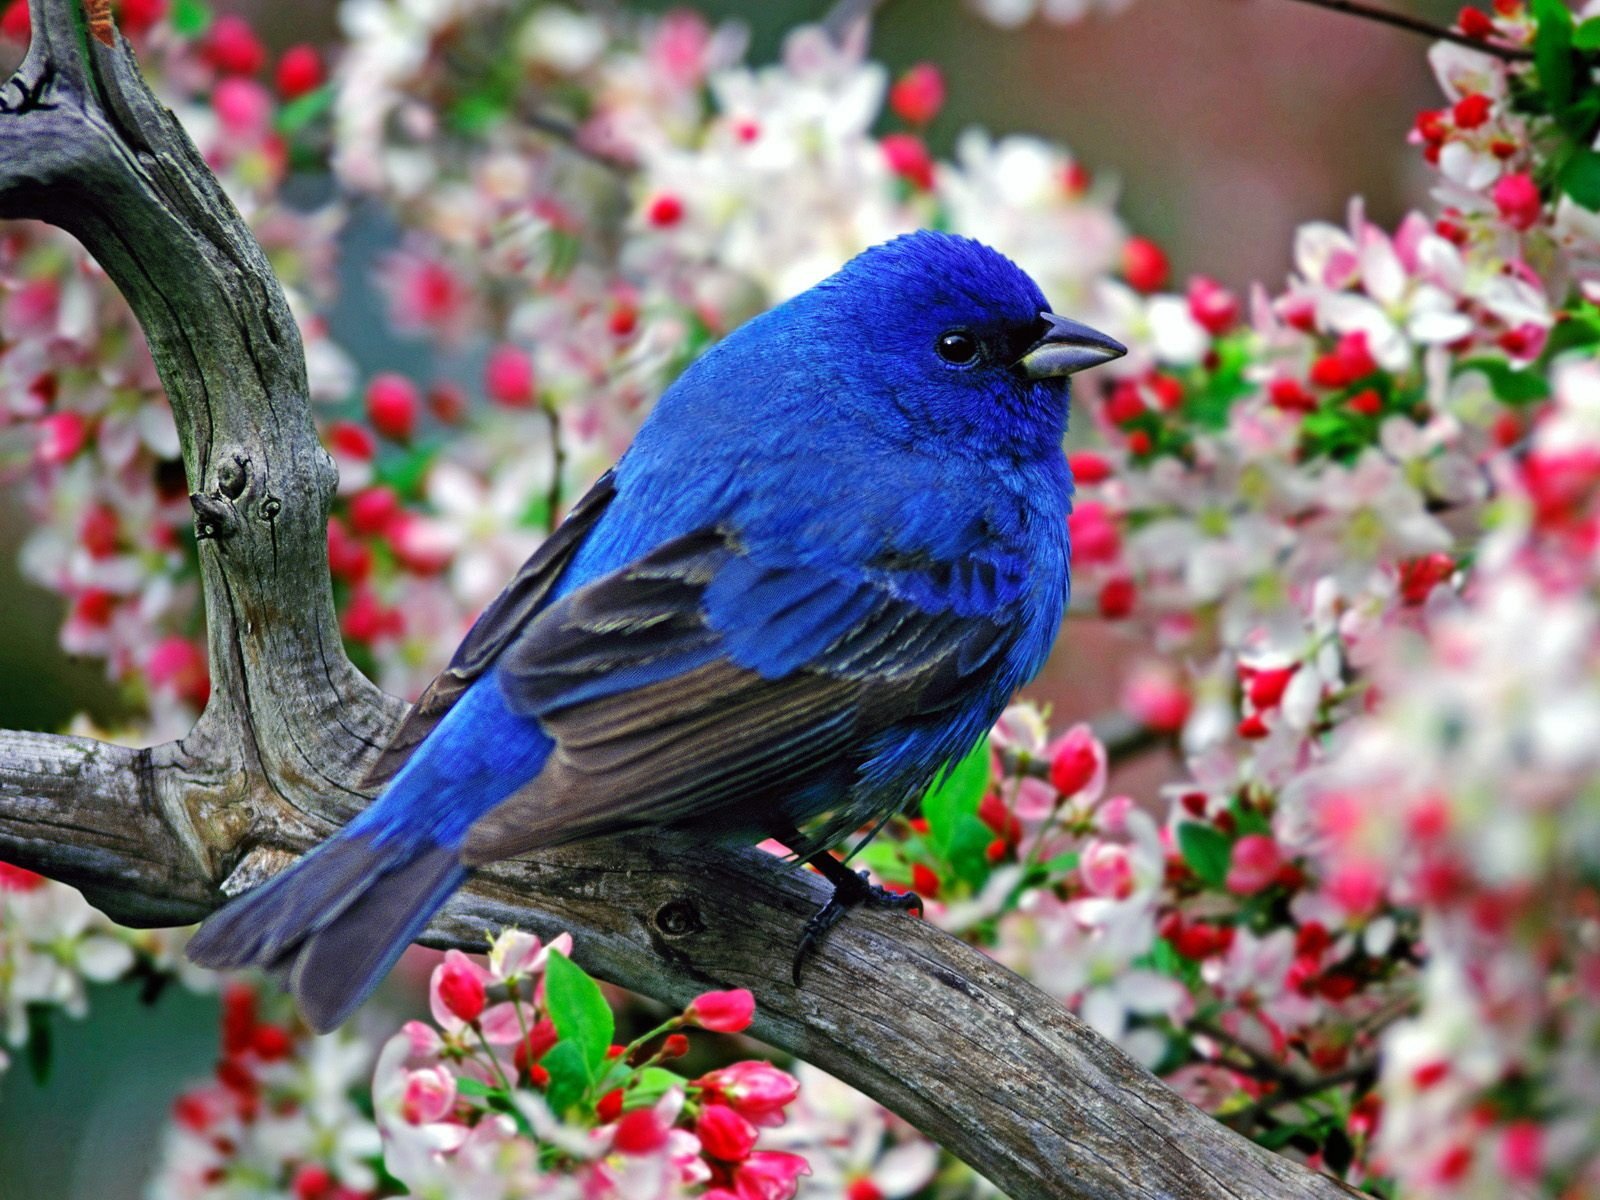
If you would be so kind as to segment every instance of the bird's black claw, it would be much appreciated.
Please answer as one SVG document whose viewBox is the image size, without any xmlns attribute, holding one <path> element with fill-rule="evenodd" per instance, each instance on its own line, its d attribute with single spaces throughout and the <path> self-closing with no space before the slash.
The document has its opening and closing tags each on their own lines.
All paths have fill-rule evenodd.
<svg viewBox="0 0 1600 1200">
<path fill-rule="evenodd" d="M 802 963 L 822 939 L 851 909 L 861 904 L 915 913 L 919 918 L 923 913 L 923 901 L 915 892 L 894 890 L 868 883 L 868 874 L 865 870 L 855 873 L 842 871 L 826 873 L 834 884 L 834 893 L 827 902 L 808 922 L 799 940 L 793 965 L 793 982 L 797 988 L 800 984 Z"/>
</svg>

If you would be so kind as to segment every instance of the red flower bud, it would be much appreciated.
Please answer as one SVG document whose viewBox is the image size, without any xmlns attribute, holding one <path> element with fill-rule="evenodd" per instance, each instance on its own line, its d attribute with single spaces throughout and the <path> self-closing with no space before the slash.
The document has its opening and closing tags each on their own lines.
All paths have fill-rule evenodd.
<svg viewBox="0 0 1600 1200">
<path fill-rule="evenodd" d="M 614 1088 L 603 1095 L 596 1104 L 596 1117 L 601 1124 L 608 1124 L 616 1120 L 621 1115 L 624 1097 L 623 1091 L 619 1088 Z"/>
<path fill-rule="evenodd" d="M 1110 462 L 1103 456 L 1093 452 L 1083 451 L 1068 455 L 1068 463 L 1075 481 L 1080 484 L 1089 485 L 1098 484 L 1110 478 L 1113 472 Z"/>
<path fill-rule="evenodd" d="M 1452 111 L 1452 118 L 1457 128 L 1469 130 L 1477 128 L 1488 121 L 1493 104 L 1488 97 L 1480 93 L 1469 93 L 1456 103 Z"/>
<path fill-rule="evenodd" d="M 631 1155 L 647 1155 L 655 1153 L 668 1145 L 669 1127 L 653 1109 L 646 1108 L 632 1111 L 623 1115 L 618 1123 L 613 1136 L 612 1147 L 619 1153 Z"/>
<path fill-rule="evenodd" d="M 1137 588 L 1133 581 L 1125 577 L 1117 577 L 1106 582 L 1099 593 L 1098 605 L 1101 616 L 1110 620 L 1123 619 L 1132 613 L 1137 603 Z"/>
<path fill-rule="evenodd" d="M 1461 32 L 1469 37 L 1482 39 L 1491 36 L 1495 31 L 1492 19 L 1484 12 L 1476 7 L 1466 6 L 1461 9 L 1458 15 L 1457 24 Z"/>
<path fill-rule="evenodd" d="M 929 63 L 921 63 L 909 69 L 892 87 L 889 98 L 890 107 L 900 118 L 913 125 L 925 125 L 936 117 L 945 100 L 945 86 L 942 74 L 937 67 Z"/>
<path fill-rule="evenodd" d="M 754 1007 L 753 995 L 746 988 L 726 991 L 707 992 L 697 997 L 686 1012 L 689 1021 L 711 1031 L 724 1032 L 741 1032 L 749 1026 L 753 1017 Z"/>
<path fill-rule="evenodd" d="M 1122 272 L 1129 285 L 1139 292 L 1149 293 L 1158 291 L 1168 283 L 1170 267 L 1167 257 L 1158 244 L 1149 239 L 1135 236 L 1128 239 L 1124 244 L 1121 260 Z"/>
<path fill-rule="evenodd" d="M 649 224 L 658 228 L 666 228 L 675 225 L 682 219 L 684 211 L 683 203 L 676 195 L 665 193 L 653 199 L 645 211 Z"/>
<path fill-rule="evenodd" d="M 400 499 L 391 487 L 378 486 L 363 490 L 351 499 L 349 513 L 350 524 L 354 532 L 360 535 L 371 536 L 383 534 L 401 511 Z"/>
<path fill-rule="evenodd" d="M 275 82 L 280 95 L 286 100 L 292 100 L 312 91 L 323 82 L 324 74 L 321 60 L 315 49 L 309 45 L 301 44 L 290 47 L 284 52 L 276 69 Z"/>
<path fill-rule="evenodd" d="M 879 144 L 891 170 L 918 190 L 926 191 L 931 189 L 934 181 L 933 160 L 923 141 L 914 134 L 896 134 L 885 135 Z"/>
<path fill-rule="evenodd" d="M 703 1105 L 696 1124 L 695 1131 L 707 1156 L 727 1162 L 741 1162 L 750 1155 L 757 1137 L 757 1128 L 727 1105 L 715 1103 Z"/>
<path fill-rule="evenodd" d="M 1252 673 L 1245 692 L 1255 709 L 1266 709 L 1276 706 L 1280 701 L 1290 681 L 1298 669 L 1298 664 L 1285 667 L 1257 670 Z"/>
<path fill-rule="evenodd" d="M 256 1028 L 252 1040 L 252 1048 L 258 1057 L 267 1062 L 283 1060 L 289 1056 L 293 1048 L 292 1040 L 286 1030 L 276 1025 L 261 1025 Z"/>
<path fill-rule="evenodd" d="M 440 1002 L 452 1015 L 465 1022 L 475 1021 L 485 1008 L 487 1001 L 485 984 L 478 971 L 462 952 L 453 950 L 448 952 L 444 961 L 434 971 L 434 981 Z"/>
<path fill-rule="evenodd" d="M 1271 403 L 1281 410 L 1291 412 L 1313 412 L 1317 406 L 1316 400 L 1303 386 L 1299 381 L 1291 378 L 1278 378 L 1269 385 L 1268 396 Z"/>
<path fill-rule="evenodd" d="M 374 428 L 382 435 L 396 441 L 408 441 L 414 433 L 421 408 L 421 398 L 415 386 L 405 377 L 395 373 L 384 373 L 377 376 L 369 383 L 366 394 L 367 415 Z"/>
</svg>

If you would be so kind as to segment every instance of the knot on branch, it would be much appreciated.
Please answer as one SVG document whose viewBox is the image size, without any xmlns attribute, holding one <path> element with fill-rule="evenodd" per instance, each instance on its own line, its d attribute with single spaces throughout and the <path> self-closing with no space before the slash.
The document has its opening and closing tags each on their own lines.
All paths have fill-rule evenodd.
<svg viewBox="0 0 1600 1200">
<path fill-rule="evenodd" d="M 233 504 L 220 494 L 197 493 L 190 494 L 190 502 L 196 514 L 195 533 L 197 540 L 225 540 L 234 536 L 239 532 L 240 522 Z"/>
</svg>

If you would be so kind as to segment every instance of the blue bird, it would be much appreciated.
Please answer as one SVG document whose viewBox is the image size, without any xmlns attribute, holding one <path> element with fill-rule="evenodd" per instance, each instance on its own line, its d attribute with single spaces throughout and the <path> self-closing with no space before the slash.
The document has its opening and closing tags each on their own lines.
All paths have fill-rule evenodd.
<svg viewBox="0 0 1600 1200">
<path fill-rule="evenodd" d="M 635 830 L 662 827 L 731 841 L 774 837 L 833 881 L 836 896 L 809 927 L 802 948 L 872 890 L 825 850 L 850 832 L 902 810 L 983 737 L 1013 693 L 1043 666 L 1067 603 L 1070 478 L 1062 450 L 1070 374 L 1124 354 L 1115 340 L 1052 313 L 1037 285 L 1006 257 L 974 240 L 924 230 L 864 251 L 826 281 L 741 326 L 691 366 L 664 394 L 630 447 L 485 611 L 394 736 L 367 781 L 385 788 L 371 806 L 291 869 L 212 915 L 188 946 L 192 960 L 217 969 L 257 965 L 283 974 L 311 1026 L 330 1030 L 357 1007 L 474 867 L 535 849 Z"/>
</svg>

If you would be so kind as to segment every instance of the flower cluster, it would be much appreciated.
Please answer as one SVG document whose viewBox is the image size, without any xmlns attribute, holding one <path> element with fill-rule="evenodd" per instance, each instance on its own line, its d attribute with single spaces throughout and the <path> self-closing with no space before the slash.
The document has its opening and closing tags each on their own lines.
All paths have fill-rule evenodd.
<svg viewBox="0 0 1600 1200">
<path fill-rule="evenodd" d="M 222 991 L 221 1054 L 212 1077 L 180 1095 L 174 1103 L 158 1169 L 146 1188 L 151 1200 L 224 1200 L 231 1197 L 282 1197 L 286 1200 L 371 1200 L 382 1193 L 377 1163 L 382 1143 L 362 1096 L 371 1072 L 372 1048 L 350 1032 L 314 1038 L 292 1019 L 274 1023 L 261 1019 L 262 1000 L 250 985 L 235 982 Z M 288 1008 L 282 996 L 266 1002 Z"/>
<path fill-rule="evenodd" d="M 922 136 L 945 100 L 940 72 L 924 64 L 893 80 L 853 36 L 794 30 L 775 64 L 747 65 L 740 32 L 680 11 L 650 18 L 501 0 L 344 0 L 345 47 L 329 74 L 308 47 L 270 59 L 242 21 L 196 19 L 197 6 L 124 6 L 143 59 L 273 256 L 303 327 L 324 436 L 342 471 L 328 549 L 350 653 L 392 690 L 413 693 L 684 364 L 743 319 L 808 286 L 865 245 L 923 224 L 975 235 L 1015 257 L 1060 308 L 1118 335 L 1131 352 L 1078 388 L 1072 615 L 1122 631 L 1142 649 L 1121 687 L 1132 738 L 1058 729 L 1026 704 L 863 856 L 884 880 L 922 892 L 933 919 L 988 948 L 1235 1127 L 1371 1189 L 1438 1197 L 1595 1191 L 1600 1142 L 1587 1119 L 1600 1087 L 1591 1017 L 1597 985 L 1593 747 L 1600 746 L 1600 370 L 1599 6 L 1501 0 L 1457 18 L 1484 49 L 1441 43 L 1430 54 L 1444 101 L 1417 119 L 1412 139 L 1437 176 L 1429 207 L 1383 229 L 1353 202 L 1346 222 L 1300 229 L 1286 286 L 1234 292 L 1205 277 L 1174 281 L 1161 247 L 1124 229 L 1106 189 L 1066 150 L 1036 138 L 963 133 L 949 162 L 934 158 Z M 971 1186 L 921 1137 L 825 1079 L 739 1063 L 687 1080 L 667 1071 L 685 1023 L 738 1025 L 737 997 L 710 998 L 613 1055 L 611 1010 L 566 956 L 507 933 L 485 967 L 453 955 L 434 973 L 432 1025 L 411 1024 L 376 1056 L 381 1172 L 260 1123 L 292 1103 L 216 1109 L 241 1129 L 197 1138 L 192 1160 L 231 1179 L 232 1150 L 268 1130 L 274 1187 L 330 1196 L 403 1185 L 417 1194 L 789 1195 L 806 1158 L 816 1196 L 959 1195 Z M 63 644 L 103 659 L 164 732 L 182 726 L 206 696 L 193 551 L 173 428 L 131 318 L 92 267 L 53 235 L 19 226 L 0 237 L 0 443 L 29 480 L 28 572 L 69 601 Z M 354 199 L 387 212 L 403 233 L 375 276 L 391 326 L 435 351 L 436 376 L 359 375 L 327 335 L 332 246 Z M 329 167 L 341 198 L 315 213 L 290 209 L 278 195 L 288 163 Z M 1119 760 L 1153 742 L 1172 752 L 1167 785 L 1122 795 Z M 1119 3 L 981 0 L 996 22 L 1072 18 Z M 228 1052 L 259 1098 L 292 1072 L 252 1043 Z"/>
<path fill-rule="evenodd" d="M 115 925 L 90 906 L 76 891 L 51 882 L 32 872 L 0 863 L 0 1076 L 10 1064 L 9 1050 L 28 1049 L 37 1070 L 42 1070 L 49 1043 L 48 1027 L 56 1011 L 78 1020 L 88 1014 L 88 984 L 137 979 L 153 987 L 180 969 L 182 939 L 165 932 L 127 930 Z M 184 977 L 198 986 L 200 972 L 184 966 Z"/>
<path fill-rule="evenodd" d="M 746 991 L 705 993 L 684 1011 L 624 1045 L 613 1043 L 614 1017 L 597 984 L 567 959 L 569 937 L 550 943 L 510 930 L 496 938 L 485 966 L 451 950 L 433 973 L 429 994 L 434 1024 L 413 1021 L 387 1042 L 379 1056 L 372 1096 L 388 1171 L 412 1195 L 673 1197 L 704 1196 L 719 1200 L 748 1196 L 787 1200 L 807 1166 L 800 1156 L 758 1146 L 762 1128 L 780 1125 L 799 1088 L 794 1078 L 762 1061 L 737 1061 L 689 1081 L 664 1067 L 690 1050 L 685 1027 L 737 1033 L 749 1025 L 754 1003 Z"/>
</svg>

